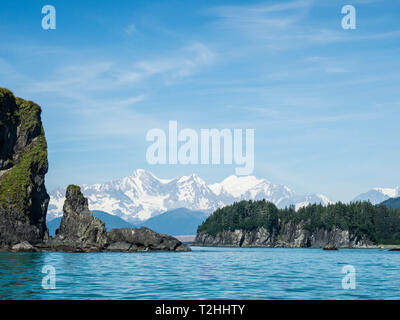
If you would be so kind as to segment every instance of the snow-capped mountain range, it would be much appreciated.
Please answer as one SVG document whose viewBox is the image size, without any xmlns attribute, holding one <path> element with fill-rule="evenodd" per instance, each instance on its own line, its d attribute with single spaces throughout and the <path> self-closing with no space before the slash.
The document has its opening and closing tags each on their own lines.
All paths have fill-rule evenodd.
<svg viewBox="0 0 400 320">
<path fill-rule="evenodd" d="M 218 183 L 208 185 L 200 177 L 196 175 L 178 177 L 170 180 L 160 179 L 150 172 L 139 169 L 130 176 L 103 184 L 87 185 L 81 186 L 83 193 L 88 199 L 91 210 L 101 210 L 118 216 L 127 221 L 134 223 L 140 222 L 172 209 L 183 208 L 211 213 L 216 209 L 240 200 L 258 200 L 265 199 L 274 203 L 280 208 L 294 204 L 297 208 L 312 203 L 319 203 L 326 204 L 330 203 L 329 199 L 323 195 L 318 194 L 308 195 L 299 195 L 284 185 L 274 184 L 264 179 L 259 179 L 253 176 L 247 176 L 241 177 L 231 176 Z M 62 209 L 65 198 L 65 189 L 59 188 L 50 193 L 50 200 L 47 220 L 62 216 Z"/>
<path fill-rule="evenodd" d="M 390 198 L 395 198 L 400 196 L 400 187 L 395 187 L 397 188 L 374 188 L 365 193 L 363 193 L 357 196 L 353 201 L 369 201 L 373 204 L 378 204 Z"/>
</svg>

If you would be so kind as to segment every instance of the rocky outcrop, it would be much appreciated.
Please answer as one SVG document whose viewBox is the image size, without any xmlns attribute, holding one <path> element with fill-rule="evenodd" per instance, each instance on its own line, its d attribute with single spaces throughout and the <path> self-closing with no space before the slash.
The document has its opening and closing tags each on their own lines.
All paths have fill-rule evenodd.
<svg viewBox="0 0 400 320">
<path fill-rule="evenodd" d="M 106 251 L 123 252 L 150 251 L 190 251 L 190 248 L 184 245 L 176 238 L 166 235 L 159 234 L 147 228 L 143 227 L 138 229 L 132 228 L 113 229 L 106 233 L 105 224 L 99 219 L 94 217 L 90 211 L 88 205 L 88 201 L 83 195 L 79 186 L 71 185 L 67 188 L 66 195 L 66 199 L 63 208 L 64 212 L 59 229 L 57 229 L 55 238 L 52 238 L 37 247 L 43 250 L 79 252 Z"/>
<path fill-rule="evenodd" d="M 142 227 L 138 229 L 128 228 L 118 229 L 114 229 L 108 232 L 107 235 L 110 245 L 106 249 L 110 251 L 160 251 L 190 251 L 190 248 L 174 237 L 157 233 L 150 229 L 145 227 Z"/>
<path fill-rule="evenodd" d="M 267 247 L 272 248 L 276 247 L 287 248 L 322 248 L 326 247 L 339 248 L 377 248 L 372 242 L 364 238 L 359 238 L 352 235 L 347 231 L 337 229 L 329 230 L 321 229 L 311 232 L 304 228 L 304 223 L 295 224 L 293 223 L 287 223 L 282 225 L 279 231 L 275 230 L 271 233 L 264 228 L 258 228 L 252 231 L 239 230 L 231 231 L 224 231 L 214 236 L 203 232 L 198 233 L 193 245 L 198 246 L 216 246 L 239 247 Z"/>
<path fill-rule="evenodd" d="M 44 183 L 44 177 L 48 170 L 47 151 L 47 145 L 41 120 L 41 108 L 33 102 L 24 100 L 16 97 L 8 89 L 0 89 L 0 247 L 7 248 L 24 241 L 34 244 L 40 243 L 48 237 L 45 221 L 49 198 Z"/>
<path fill-rule="evenodd" d="M 88 201 L 83 195 L 79 186 L 71 185 L 67 187 L 66 195 L 66 199 L 64 203 L 63 210 L 64 212 L 59 229 L 57 229 L 55 238 L 46 242 L 46 245 L 55 250 L 64 251 L 101 251 L 108 245 L 107 234 L 104 222 L 93 216 L 88 207 Z"/>
</svg>

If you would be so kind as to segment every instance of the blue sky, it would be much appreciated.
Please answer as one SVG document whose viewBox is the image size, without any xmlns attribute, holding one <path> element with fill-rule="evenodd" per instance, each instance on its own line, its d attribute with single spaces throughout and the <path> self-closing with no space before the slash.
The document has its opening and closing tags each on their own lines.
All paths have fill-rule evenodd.
<svg viewBox="0 0 400 320">
<path fill-rule="evenodd" d="M 129 175 L 137 168 L 148 169 L 164 179 L 196 172 L 210 184 L 234 173 L 235 165 L 204 166 L 150 165 L 146 162 L 146 150 L 150 143 L 145 141 L 146 132 L 154 127 L 167 129 L 169 120 L 177 120 L 179 128 L 232 128 L 255 128 L 255 176 L 284 184 L 299 192 L 324 194 L 333 200 L 348 200 L 374 186 L 391 187 L 399 185 L 400 136 L 399 131 L 400 105 L 399 74 L 400 64 L 400 3 L 396 1 L 351 0 L 241 1 L 3 1 L 0 16 L 0 86 L 9 88 L 18 96 L 35 101 L 42 106 L 44 124 L 48 141 L 50 166 L 46 181 L 48 189 L 69 184 L 98 183 Z M 341 26 L 341 7 L 348 3 L 357 9 L 357 30 L 344 30 Z M 57 29 L 44 31 L 41 27 L 41 7 L 51 3 L 56 9 Z"/>
</svg>

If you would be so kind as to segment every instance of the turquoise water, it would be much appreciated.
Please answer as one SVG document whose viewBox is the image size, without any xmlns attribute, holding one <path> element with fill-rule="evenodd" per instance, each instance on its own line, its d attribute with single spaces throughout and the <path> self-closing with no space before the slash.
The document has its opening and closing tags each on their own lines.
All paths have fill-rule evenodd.
<svg viewBox="0 0 400 320">
<path fill-rule="evenodd" d="M 113 253 L 0 253 L 0 299 L 400 299 L 400 252 L 391 252 L 384 250 L 353 250 L 325 251 L 318 249 L 256 249 L 234 248 L 205 248 L 193 247 L 193 252 Z M 356 290 L 343 290 L 342 285 L 342 267 L 351 264 L 356 270 Z M 42 278 L 47 275 L 42 272 L 42 268 L 48 264 L 56 269 L 56 289 L 42 289 Z"/>
</svg>

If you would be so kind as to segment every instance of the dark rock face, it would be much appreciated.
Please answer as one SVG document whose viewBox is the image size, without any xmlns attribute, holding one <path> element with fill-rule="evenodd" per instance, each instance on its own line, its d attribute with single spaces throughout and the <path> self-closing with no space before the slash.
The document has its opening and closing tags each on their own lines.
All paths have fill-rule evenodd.
<svg viewBox="0 0 400 320">
<path fill-rule="evenodd" d="M 71 185 L 67 188 L 66 195 L 66 199 L 63 208 L 64 213 L 61 222 L 59 229 L 57 229 L 55 239 L 52 239 L 48 242 L 52 248 L 60 250 L 73 251 L 98 251 L 103 249 L 108 244 L 106 230 L 104 222 L 94 217 L 88 207 L 88 201 L 83 195 L 79 186 Z"/>
<path fill-rule="evenodd" d="M 363 238 L 359 238 L 352 236 L 349 232 L 338 229 L 329 230 L 320 229 L 312 233 L 304 228 L 304 223 L 294 224 L 293 222 L 282 225 L 279 232 L 275 231 L 271 233 L 262 227 L 252 231 L 239 230 L 231 231 L 225 231 L 214 236 L 201 232 L 197 234 L 193 245 L 200 246 L 216 246 L 239 247 L 263 247 L 300 248 L 322 248 L 326 247 L 341 248 L 377 248 L 371 242 Z"/>
<path fill-rule="evenodd" d="M 107 235 L 110 245 L 106 250 L 117 251 L 151 251 L 156 250 L 179 251 L 190 251 L 190 248 L 184 245 L 177 239 L 171 236 L 161 234 L 157 233 L 152 230 L 145 227 L 137 229 L 132 228 L 114 229 L 108 232 Z"/>
<path fill-rule="evenodd" d="M 130 243 L 124 242 L 116 242 L 114 243 L 113 243 L 107 247 L 107 251 L 124 252 L 132 252 L 137 251 L 137 249 L 136 245 Z"/>
<path fill-rule="evenodd" d="M 0 247 L 9 247 L 24 241 L 34 244 L 41 242 L 48 237 L 45 221 L 49 198 L 44 183 L 44 177 L 48 170 L 47 153 L 47 145 L 41 120 L 41 108 L 35 103 L 15 97 L 9 90 L 0 88 Z"/>
</svg>

